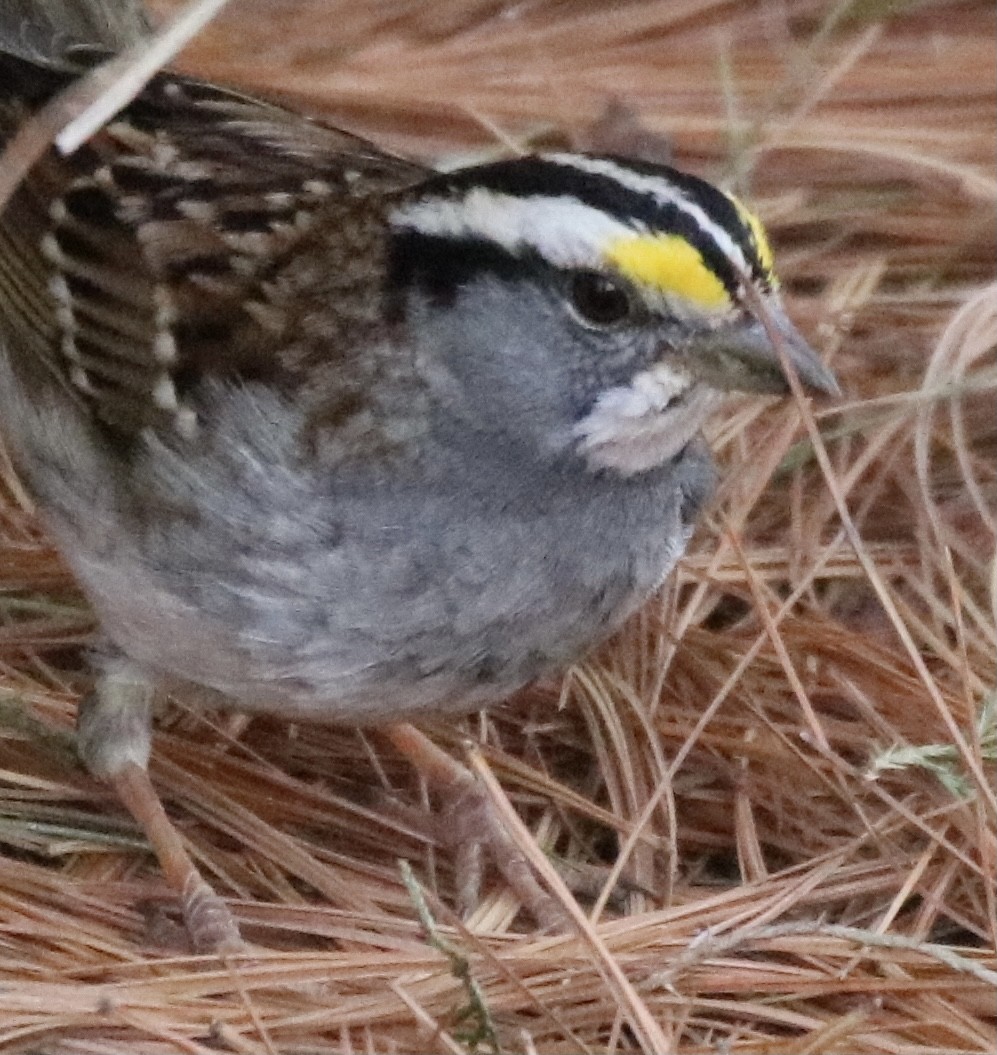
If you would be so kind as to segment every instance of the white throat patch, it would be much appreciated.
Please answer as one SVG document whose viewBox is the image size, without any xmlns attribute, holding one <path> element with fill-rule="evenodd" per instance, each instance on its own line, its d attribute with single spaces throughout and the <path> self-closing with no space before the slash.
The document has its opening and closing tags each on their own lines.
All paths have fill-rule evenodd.
<svg viewBox="0 0 997 1055">
<path fill-rule="evenodd" d="M 710 413 L 723 399 L 722 393 L 693 381 L 691 377 L 661 364 L 635 375 L 630 384 L 614 387 L 602 393 L 591 410 L 572 430 L 579 451 L 592 469 L 609 468 L 627 476 L 660 466 L 676 455 L 701 429 Z"/>
</svg>

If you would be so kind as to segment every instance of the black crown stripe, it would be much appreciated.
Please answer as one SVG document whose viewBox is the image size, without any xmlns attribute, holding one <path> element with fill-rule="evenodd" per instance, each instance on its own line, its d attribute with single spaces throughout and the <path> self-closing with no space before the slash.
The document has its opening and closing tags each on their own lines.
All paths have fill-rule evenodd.
<svg viewBox="0 0 997 1055">
<path fill-rule="evenodd" d="M 679 206 L 659 200 L 653 193 L 636 191 L 607 174 L 589 172 L 552 159 L 535 157 L 506 160 L 442 174 L 419 186 L 420 197 L 431 197 L 434 191 L 455 198 L 478 187 L 513 197 L 571 197 L 628 225 L 641 225 L 654 232 L 674 233 L 688 240 L 701 254 L 707 266 L 716 274 L 734 299 L 741 281 L 735 266 L 708 231 Z M 673 187 L 727 233 L 744 254 L 755 278 L 768 285 L 768 277 L 761 263 L 752 234 L 728 197 L 705 181 L 665 166 L 646 164 L 610 155 L 596 158 L 662 182 L 665 187 Z"/>
</svg>

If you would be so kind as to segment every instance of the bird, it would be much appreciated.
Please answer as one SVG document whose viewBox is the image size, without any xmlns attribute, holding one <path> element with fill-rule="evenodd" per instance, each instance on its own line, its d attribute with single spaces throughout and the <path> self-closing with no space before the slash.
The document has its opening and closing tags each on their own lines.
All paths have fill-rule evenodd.
<svg viewBox="0 0 997 1055">
<path fill-rule="evenodd" d="M 165 70 L 71 156 L 51 149 L 33 166 L 0 216 L 0 432 L 45 526 L 95 611 L 101 630 L 92 652 L 93 686 L 78 708 L 79 754 L 92 773 L 109 782 L 150 838 L 197 949 L 224 951 L 242 947 L 235 916 L 199 873 L 148 779 L 152 701 L 159 692 L 288 720 L 377 725 L 408 756 L 459 786 L 467 773 L 408 724 L 422 713 L 457 714 L 497 704 L 531 681 L 561 671 L 611 634 L 667 580 L 715 486 L 716 470 L 700 429 L 732 393 L 788 394 L 785 360 L 810 394 L 837 395 L 837 380 L 786 315 L 764 225 L 740 199 L 691 173 L 627 157 L 554 151 L 494 159 L 449 170 L 432 169 L 278 105 Z M 16 0 L 0 21 L 0 144 L 103 56 L 141 38 L 146 23 L 136 0 Z"/>
</svg>

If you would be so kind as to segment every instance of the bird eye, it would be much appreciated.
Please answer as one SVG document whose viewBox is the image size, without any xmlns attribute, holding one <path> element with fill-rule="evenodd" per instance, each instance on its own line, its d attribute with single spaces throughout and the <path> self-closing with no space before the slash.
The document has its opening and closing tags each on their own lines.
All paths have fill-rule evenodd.
<svg viewBox="0 0 997 1055">
<path fill-rule="evenodd" d="M 578 271 L 572 275 L 570 285 L 570 298 L 572 306 L 581 320 L 591 326 L 606 327 L 622 322 L 631 314 L 632 304 L 628 290 L 612 277 L 596 271 Z"/>
</svg>

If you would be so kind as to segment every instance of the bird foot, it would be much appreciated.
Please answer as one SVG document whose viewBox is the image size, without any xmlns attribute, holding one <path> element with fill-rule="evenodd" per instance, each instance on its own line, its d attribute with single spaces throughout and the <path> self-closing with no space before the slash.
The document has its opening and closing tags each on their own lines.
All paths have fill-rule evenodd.
<svg viewBox="0 0 997 1055">
<path fill-rule="evenodd" d="M 464 916 L 478 906 L 486 859 L 492 862 L 541 929 L 562 930 L 568 918 L 560 904 L 538 882 L 533 867 L 511 837 L 488 795 L 471 772 L 440 749 L 409 724 L 387 726 L 384 732 L 393 745 L 413 764 L 445 802 L 442 812 L 428 815 L 425 811 L 404 807 L 393 801 L 390 808 L 405 822 L 454 854 L 458 908 Z"/>
</svg>

